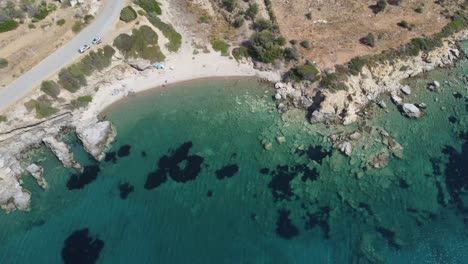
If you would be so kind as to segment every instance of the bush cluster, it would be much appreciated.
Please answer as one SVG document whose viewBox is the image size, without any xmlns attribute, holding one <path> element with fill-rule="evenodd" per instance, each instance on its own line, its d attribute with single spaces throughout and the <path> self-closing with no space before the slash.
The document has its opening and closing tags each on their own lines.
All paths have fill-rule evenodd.
<svg viewBox="0 0 468 264">
<path fill-rule="evenodd" d="M 134 0 L 134 3 L 140 6 L 147 14 L 154 13 L 158 15 L 161 15 L 162 13 L 159 3 L 154 0 Z"/>
<path fill-rule="evenodd" d="M 237 60 L 235 61 L 240 61 L 241 59 L 249 56 L 249 52 L 247 48 L 242 46 L 241 47 L 237 47 L 232 50 L 232 56 Z"/>
<path fill-rule="evenodd" d="M 156 62 L 163 61 L 165 57 L 160 50 L 159 46 L 157 45 L 158 37 L 156 33 L 151 27 L 145 25 L 137 29 L 132 29 L 132 35 L 125 34 L 121 34 L 115 39 L 113 45 L 127 58 L 142 58 L 147 60 L 153 63 Z"/>
<path fill-rule="evenodd" d="M 250 39 L 250 49 L 252 57 L 260 62 L 271 63 L 278 59 L 282 59 L 284 54 L 284 50 L 281 44 L 285 45 L 284 44 L 284 38 L 276 37 L 272 32 L 268 30 L 263 31 L 254 33 Z"/>
<path fill-rule="evenodd" d="M 375 47 L 375 37 L 372 33 L 368 33 L 366 36 L 360 39 L 360 42 L 365 45 L 372 47 Z"/>
<path fill-rule="evenodd" d="M 8 21 L 0 22 L 0 33 L 9 31 L 13 30 L 17 28 L 19 24 L 14 20 L 6 20 Z"/>
<path fill-rule="evenodd" d="M 70 103 L 70 105 L 72 109 L 76 109 L 84 107 L 88 105 L 92 100 L 92 96 L 81 96 L 76 99 L 73 99 Z"/>
<path fill-rule="evenodd" d="M 62 69 L 59 73 L 59 78 L 58 83 L 65 89 L 72 93 L 77 91 L 83 86 L 87 84 L 86 80 L 86 76 L 91 75 L 95 70 L 100 71 L 107 67 L 111 65 L 111 57 L 115 54 L 115 50 L 110 46 L 107 45 L 96 52 L 90 51 L 81 61 L 74 64 L 69 67 Z"/>
<path fill-rule="evenodd" d="M 172 25 L 165 23 L 157 16 L 153 14 L 148 14 L 147 17 L 150 22 L 161 31 L 164 35 L 169 41 L 166 45 L 169 51 L 176 52 L 180 49 L 182 42 L 182 36 L 176 31 L 175 30 Z"/>
<path fill-rule="evenodd" d="M 121 10 L 120 16 L 120 20 L 124 21 L 125 22 L 129 22 L 135 20 L 137 17 L 138 16 L 136 11 L 130 6 L 127 6 Z"/>
<path fill-rule="evenodd" d="M 8 60 L 7 60 L 4 58 L 0 58 L 0 69 L 7 67 L 9 63 Z"/>
<path fill-rule="evenodd" d="M 58 109 L 55 108 L 51 106 L 51 102 L 45 98 L 44 97 L 40 97 L 36 100 L 32 99 L 24 104 L 28 111 L 36 110 L 36 118 L 40 119 L 48 117 L 58 112 Z"/>
<path fill-rule="evenodd" d="M 220 51 L 222 56 L 229 56 L 229 52 L 228 50 L 230 46 L 230 45 L 225 42 L 221 40 L 215 40 L 213 41 L 212 42 L 212 46 L 215 51 Z"/>
<path fill-rule="evenodd" d="M 60 86 L 54 81 L 43 81 L 41 84 L 41 91 L 42 91 L 49 96 L 53 98 L 58 98 L 58 97 L 60 94 Z"/>
<path fill-rule="evenodd" d="M 305 80 L 313 82 L 318 80 L 319 78 L 320 80 L 320 73 L 316 66 L 313 63 L 309 62 L 308 63 L 296 67 L 290 70 L 289 75 L 290 78 L 298 81 Z"/>
</svg>

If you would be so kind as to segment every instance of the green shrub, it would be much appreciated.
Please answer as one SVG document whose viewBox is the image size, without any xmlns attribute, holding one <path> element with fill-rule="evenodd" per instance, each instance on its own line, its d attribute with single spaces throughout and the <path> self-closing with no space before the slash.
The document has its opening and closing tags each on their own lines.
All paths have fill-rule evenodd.
<svg viewBox="0 0 468 264">
<path fill-rule="evenodd" d="M 240 61 L 242 58 L 250 56 L 249 55 L 248 50 L 246 47 L 240 46 L 242 47 L 237 47 L 232 50 L 232 56 L 237 60 L 235 61 Z"/>
<path fill-rule="evenodd" d="M 101 48 L 96 51 L 91 51 L 80 61 L 64 69 L 59 72 L 59 78 L 58 82 L 62 87 L 68 91 L 73 93 L 79 90 L 83 86 L 87 85 L 86 76 L 91 75 L 95 70 L 100 71 L 107 67 L 111 65 L 111 61 L 112 57 L 115 53 L 115 50 L 110 46 L 107 45 L 103 48 Z"/>
<path fill-rule="evenodd" d="M 175 30 L 172 25 L 162 22 L 160 18 L 157 16 L 150 14 L 147 15 L 149 21 L 156 27 L 160 30 L 169 41 L 169 43 L 165 45 L 167 47 L 169 51 L 176 52 L 180 49 L 182 42 L 182 36 L 177 32 Z"/>
<path fill-rule="evenodd" d="M 55 108 L 51 106 L 51 102 L 46 100 L 40 99 L 42 100 L 31 100 L 27 102 L 24 104 L 28 111 L 32 111 L 34 108 L 36 112 L 36 118 L 40 119 L 48 117 L 58 112 L 58 109 Z"/>
<path fill-rule="evenodd" d="M 117 37 L 114 41 L 113 45 L 127 58 L 142 58 L 148 60 L 153 63 L 163 61 L 165 58 L 158 45 L 157 46 L 158 37 L 156 33 L 153 29 L 148 26 L 144 25 L 138 29 L 134 29 L 131 36 L 127 34 L 122 34 Z"/>
<path fill-rule="evenodd" d="M 222 3 L 225 9 L 230 12 L 234 11 L 234 10 L 237 6 L 237 0 L 222 0 Z"/>
<path fill-rule="evenodd" d="M 56 82 L 52 81 L 43 81 L 41 84 L 41 91 L 42 91 L 49 96 L 53 98 L 57 98 L 59 96 L 60 92 L 60 87 Z"/>
<path fill-rule="evenodd" d="M 257 19 L 253 25 L 253 26 L 256 31 L 260 32 L 264 30 L 271 30 L 273 26 L 272 22 L 271 21 L 266 19 L 260 18 L 261 19 Z"/>
<path fill-rule="evenodd" d="M 136 12 L 131 6 L 127 6 L 121 10 L 120 16 L 120 20 L 124 21 L 125 22 L 129 22 L 135 20 L 137 17 L 138 16 Z"/>
<path fill-rule="evenodd" d="M 368 58 L 366 57 L 356 57 L 352 59 L 351 60 L 348 64 L 348 68 L 350 73 L 353 75 L 357 75 L 361 72 L 363 67 L 368 63 Z"/>
<path fill-rule="evenodd" d="M 250 4 L 249 7 L 245 12 L 245 18 L 253 20 L 255 18 L 258 13 L 259 9 L 259 7 L 257 3 L 252 3 L 254 4 Z"/>
<path fill-rule="evenodd" d="M 360 39 L 360 42 L 365 45 L 372 47 L 375 47 L 375 38 L 373 34 L 372 33 L 368 33 L 366 36 Z"/>
<path fill-rule="evenodd" d="M 385 9 L 387 5 L 387 1 L 385 0 L 378 0 L 375 6 L 374 7 L 374 13 L 376 13 L 383 12 Z"/>
<path fill-rule="evenodd" d="M 72 109 L 76 109 L 84 107 L 88 105 L 92 100 L 92 96 L 81 96 L 76 99 L 75 99 L 70 102 L 71 106 Z"/>
<path fill-rule="evenodd" d="M 2 115 L 0 115 L 0 123 L 5 122 L 9 121 L 8 120 L 6 116 Z"/>
<path fill-rule="evenodd" d="M 283 48 L 278 44 L 278 40 L 271 31 L 265 30 L 264 31 L 255 33 L 251 36 L 249 44 L 250 44 L 251 54 L 254 59 L 263 62 L 267 63 L 271 63 L 278 59 L 283 58 L 284 52 Z"/>
<path fill-rule="evenodd" d="M 305 14 L 305 17 L 309 20 L 313 19 L 312 18 L 312 16 L 311 12 L 309 12 Z"/>
<path fill-rule="evenodd" d="M 316 81 L 320 78 L 320 74 L 318 70 L 314 64 L 310 63 L 306 63 L 306 64 L 299 66 L 296 67 L 290 70 L 290 77 L 295 80 L 305 80 L 312 81 L 312 82 Z"/>
<path fill-rule="evenodd" d="M 288 47 L 284 49 L 284 59 L 288 61 L 295 60 L 295 61 L 299 60 L 300 57 L 297 48 L 293 46 L 294 47 Z"/>
<path fill-rule="evenodd" d="M 44 19 L 48 16 L 49 12 L 49 11 L 46 6 L 42 5 L 40 5 L 39 10 L 39 12 L 33 17 L 39 21 Z"/>
<path fill-rule="evenodd" d="M 205 16 L 200 16 L 198 20 L 198 23 L 203 24 L 203 23 L 208 24 L 210 22 L 211 18 L 209 16 L 203 15 Z"/>
<path fill-rule="evenodd" d="M 414 24 L 411 24 L 404 20 L 403 20 L 399 22 L 398 25 L 399 26 L 403 28 L 407 29 L 411 31 L 415 26 Z"/>
<path fill-rule="evenodd" d="M 165 56 L 161 51 L 159 46 L 155 45 L 157 46 L 148 46 L 144 48 L 143 49 L 141 53 L 141 57 L 151 62 L 152 63 L 156 62 L 160 62 L 164 61 L 166 57 Z"/>
<path fill-rule="evenodd" d="M 73 93 L 77 91 L 83 86 L 87 84 L 86 78 L 84 74 L 76 72 L 72 73 L 70 68 L 67 68 L 60 70 L 58 77 L 59 77 L 58 83 L 65 89 L 70 92 Z"/>
<path fill-rule="evenodd" d="M 59 20 L 55 23 L 59 26 L 61 26 L 65 24 L 66 22 L 66 20 L 65 19 L 61 19 Z"/>
<path fill-rule="evenodd" d="M 215 40 L 212 42 L 212 46 L 215 51 L 220 51 L 222 56 L 228 56 L 229 54 L 228 50 L 230 46 L 230 45 L 225 42 L 221 40 Z"/>
<path fill-rule="evenodd" d="M 421 7 L 417 7 L 414 11 L 418 13 L 423 13 L 423 8 Z"/>
<path fill-rule="evenodd" d="M 306 40 L 300 42 L 300 46 L 306 49 L 310 49 L 312 46 L 310 42 Z"/>
<path fill-rule="evenodd" d="M 447 24 L 443 29 L 441 33 L 442 38 L 443 37 L 447 37 L 457 32 L 466 27 L 467 27 L 468 21 L 462 16 L 456 16 L 452 18 L 452 21 Z"/>
<path fill-rule="evenodd" d="M 155 0 L 134 0 L 134 3 L 138 5 L 148 14 L 152 13 L 156 13 L 157 15 L 161 15 L 162 13 L 160 6 Z"/>
<path fill-rule="evenodd" d="M 139 10 L 137 11 L 138 15 L 142 16 L 146 16 L 147 13 L 143 10 Z"/>
<path fill-rule="evenodd" d="M 37 26 L 33 23 L 29 23 L 28 26 L 29 29 L 35 29 L 36 27 Z"/>
<path fill-rule="evenodd" d="M 239 28 L 244 25 L 245 21 L 243 17 L 240 16 L 238 17 L 234 20 L 232 24 L 235 28 Z"/>
<path fill-rule="evenodd" d="M 9 63 L 8 60 L 7 60 L 4 58 L 0 58 L 0 69 L 5 68 L 7 67 Z"/>
<path fill-rule="evenodd" d="M 96 18 L 92 15 L 85 15 L 84 19 L 84 23 L 88 25 L 89 24 Z"/>
<path fill-rule="evenodd" d="M 346 75 L 338 72 L 333 72 L 335 73 L 328 73 L 323 75 L 321 79 L 320 86 L 333 90 L 346 90 L 349 88 L 344 84 L 345 78 L 346 80 Z"/>
<path fill-rule="evenodd" d="M 13 30 L 17 28 L 19 24 L 14 20 L 6 20 L 8 21 L 0 22 L 0 33 L 9 31 Z"/>
<path fill-rule="evenodd" d="M 81 21 L 75 21 L 74 25 L 72 26 L 72 30 L 74 33 L 78 33 L 79 32 L 83 29 L 84 25 L 85 24 Z"/>
</svg>

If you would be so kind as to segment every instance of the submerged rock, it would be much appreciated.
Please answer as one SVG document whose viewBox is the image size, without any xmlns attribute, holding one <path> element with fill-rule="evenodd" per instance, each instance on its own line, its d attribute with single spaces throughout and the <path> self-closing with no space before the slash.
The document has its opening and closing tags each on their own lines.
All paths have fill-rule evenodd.
<svg viewBox="0 0 468 264">
<path fill-rule="evenodd" d="M 92 238 L 89 234 L 88 228 L 74 231 L 65 241 L 64 246 L 61 252 L 62 259 L 65 264 L 73 264 L 96 263 L 99 257 L 100 253 L 104 246 L 104 241 L 96 238 Z"/>
<path fill-rule="evenodd" d="M 427 88 L 431 91 L 439 91 L 440 87 L 440 83 L 437 81 L 433 81 L 433 82 L 428 84 Z"/>
<path fill-rule="evenodd" d="M 115 131 L 112 125 L 109 121 L 103 121 L 101 122 L 93 123 L 84 127 L 78 127 L 76 131 L 78 137 L 81 141 L 86 151 L 92 155 L 95 159 L 99 161 L 103 159 L 105 155 L 103 152 L 106 147 L 112 142 L 115 136 Z"/>
<path fill-rule="evenodd" d="M 370 161 L 369 161 L 368 165 L 374 168 L 378 168 L 377 169 L 386 167 L 388 165 L 389 157 L 387 153 L 386 152 L 382 152 L 378 154 Z"/>
<path fill-rule="evenodd" d="M 351 142 L 347 141 L 344 141 L 336 144 L 336 148 L 337 148 L 344 154 L 348 156 L 351 156 L 353 150 L 353 146 Z"/>
<path fill-rule="evenodd" d="M 42 178 L 43 172 L 43 168 L 33 163 L 33 164 L 30 165 L 25 169 L 36 179 L 39 186 L 44 189 L 47 189 L 48 186 L 47 183 L 43 177 Z"/>
</svg>

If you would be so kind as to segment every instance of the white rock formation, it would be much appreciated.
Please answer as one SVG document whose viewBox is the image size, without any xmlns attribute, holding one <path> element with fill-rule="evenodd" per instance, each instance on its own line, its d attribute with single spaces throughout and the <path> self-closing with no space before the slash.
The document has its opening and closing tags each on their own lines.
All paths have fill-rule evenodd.
<svg viewBox="0 0 468 264">
<path fill-rule="evenodd" d="M 417 106 L 413 104 L 406 103 L 402 105 L 402 110 L 404 114 L 410 118 L 412 118 L 417 119 L 422 118 L 423 114 Z"/>
<path fill-rule="evenodd" d="M 105 157 L 103 152 L 108 145 L 114 140 L 115 135 L 115 131 L 112 125 L 109 121 L 101 121 L 103 122 L 92 123 L 83 127 L 77 127 L 76 132 L 78 137 L 81 141 L 86 151 L 92 155 L 95 159 L 99 161 Z"/>
<path fill-rule="evenodd" d="M 68 168 L 72 168 L 81 169 L 81 166 L 74 159 L 73 154 L 70 149 L 69 146 L 62 142 L 57 140 L 55 137 L 51 136 L 43 138 L 43 141 L 46 145 L 54 154 L 61 162 L 64 166 Z"/>
<path fill-rule="evenodd" d="M 47 183 L 43 177 L 42 178 L 43 172 L 43 168 L 33 163 L 26 168 L 26 169 L 36 180 L 39 186 L 44 189 L 47 189 L 48 186 Z"/>
</svg>

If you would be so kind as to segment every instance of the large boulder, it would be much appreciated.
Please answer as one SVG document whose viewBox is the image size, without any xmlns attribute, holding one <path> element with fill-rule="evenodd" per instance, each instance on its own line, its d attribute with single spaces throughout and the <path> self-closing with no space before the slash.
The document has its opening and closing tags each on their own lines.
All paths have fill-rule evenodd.
<svg viewBox="0 0 468 264">
<path fill-rule="evenodd" d="M 423 113 L 417 106 L 413 104 L 406 103 L 402 105 L 402 110 L 405 115 L 410 118 L 417 119 L 421 118 L 423 117 Z"/>
</svg>

